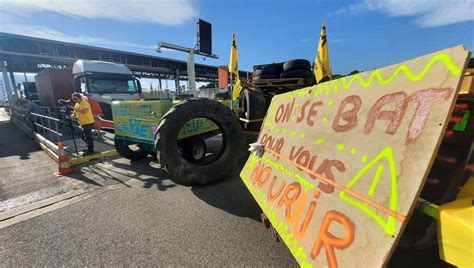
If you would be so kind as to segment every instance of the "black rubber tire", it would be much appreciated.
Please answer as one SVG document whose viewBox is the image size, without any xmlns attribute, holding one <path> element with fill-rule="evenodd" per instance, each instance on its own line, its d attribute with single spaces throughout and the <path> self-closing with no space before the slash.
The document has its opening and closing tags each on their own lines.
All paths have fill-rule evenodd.
<svg viewBox="0 0 474 268">
<path fill-rule="evenodd" d="M 245 160 L 246 150 L 239 120 L 229 108 L 219 102 L 205 98 L 193 98 L 182 101 L 174 106 L 162 117 L 155 136 L 155 147 L 157 157 L 162 167 L 166 169 L 176 183 L 187 185 L 203 185 L 234 176 L 239 174 L 241 168 Z M 186 160 L 180 152 L 177 140 L 178 134 L 180 130 L 185 123 L 194 118 L 206 118 L 212 120 L 220 129 L 223 139 L 222 149 L 217 159 L 209 163 L 205 161 L 199 164 L 192 163 Z"/>
<path fill-rule="evenodd" d="M 259 90 L 255 90 L 243 89 L 240 95 L 240 106 L 243 111 L 243 118 L 250 120 L 259 119 L 264 118 L 267 109 L 265 100 L 265 96 L 263 92 Z M 244 128 L 247 130 L 260 130 L 263 120 L 259 122 L 249 122 L 244 124 Z"/>
<path fill-rule="evenodd" d="M 281 76 L 274 74 L 270 74 L 272 75 L 266 74 L 265 75 L 263 74 L 259 76 L 257 76 L 256 75 L 255 80 L 268 79 L 277 79 Z"/>
<path fill-rule="evenodd" d="M 307 70 L 296 70 L 292 71 L 284 72 L 280 75 L 280 78 L 298 78 L 311 79 L 313 75 L 313 74 L 311 71 Z"/>
<path fill-rule="evenodd" d="M 312 73 L 310 77 L 305 79 L 304 84 L 306 86 L 312 86 L 317 84 L 316 81 L 316 80 L 313 73 Z"/>
<path fill-rule="evenodd" d="M 207 148 L 204 140 L 198 136 L 194 137 L 188 138 L 181 142 L 182 147 L 183 151 L 183 157 L 189 161 L 193 163 L 198 163 L 202 162 L 205 158 Z M 202 156 L 197 158 L 193 153 L 193 150 L 195 145 L 202 146 L 203 150 L 203 154 Z"/>
<path fill-rule="evenodd" d="M 115 148 L 118 154 L 123 157 L 129 159 L 133 161 L 142 159 L 146 157 L 150 153 L 141 149 L 140 149 L 136 151 L 132 150 L 128 147 L 130 143 L 126 141 L 119 138 L 114 138 L 114 142 Z"/>
<path fill-rule="evenodd" d="M 275 96 L 272 94 L 266 94 L 265 97 L 265 105 L 266 103 L 265 108 L 267 112 L 268 110 L 268 109 L 271 103 L 272 99 Z"/>
<path fill-rule="evenodd" d="M 306 70 L 310 71 L 311 69 L 311 64 L 308 60 L 302 59 L 294 59 L 296 60 L 291 60 L 284 63 L 283 66 L 283 72 L 286 72 L 298 70 Z"/>
<path fill-rule="evenodd" d="M 264 75 L 280 75 L 283 70 L 281 65 L 277 64 L 268 64 L 270 65 L 265 65 L 261 67 L 261 74 Z"/>
</svg>

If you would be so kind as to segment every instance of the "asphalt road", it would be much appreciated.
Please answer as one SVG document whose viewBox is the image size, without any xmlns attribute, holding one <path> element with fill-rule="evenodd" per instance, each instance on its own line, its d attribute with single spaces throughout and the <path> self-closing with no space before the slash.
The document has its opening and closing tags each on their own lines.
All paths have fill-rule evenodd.
<svg viewBox="0 0 474 268">
<path fill-rule="evenodd" d="M 229 265 L 236 266 L 298 266 L 284 244 L 275 242 L 269 230 L 265 229 L 259 220 L 260 209 L 238 177 L 230 178 L 226 181 L 205 187 L 186 187 L 174 184 L 162 170 L 157 169 L 157 165 L 149 159 L 131 164 L 119 159 L 95 164 L 101 172 L 92 172 L 94 166 L 86 166 L 81 169 L 76 179 L 91 186 L 91 192 L 109 183 L 120 185 L 118 189 L 103 192 L 83 201 L 4 228 L 0 230 L 0 263 L 5 265 L 52 266 L 88 265 L 99 266 L 106 265 L 133 266 L 189 266 L 194 265 L 217 266 Z M 103 172 L 109 172 L 108 178 Z"/>
<path fill-rule="evenodd" d="M 72 187 L 53 174 L 58 169 L 57 163 L 53 160 L 31 139 L 10 122 L 9 119 L 2 109 L 0 111 L 0 175 L 0 212 L 18 207 L 72 190 Z"/>
<path fill-rule="evenodd" d="M 230 178 L 226 181 L 204 187 L 187 187 L 174 184 L 151 158 L 136 162 L 121 158 L 110 159 L 75 167 L 75 173 L 66 177 L 56 177 L 57 164 L 30 139 L 8 121 L 8 117 L 0 111 L 0 228 L 0 266 L 67 266 L 73 265 L 108 266 L 189 266 L 194 265 L 217 266 L 229 265 L 236 266 L 298 266 L 284 244 L 275 242 L 270 231 L 264 228 L 259 219 L 260 209 L 238 177 Z M 86 192 L 89 197 L 71 204 L 55 206 L 67 202 L 60 197 L 80 191 Z M 45 208 L 37 205 L 51 199 L 58 203 L 49 202 Z M 29 212 L 9 218 L 18 211 L 23 212 L 33 208 Z"/>
<path fill-rule="evenodd" d="M 84 193 L 70 199 L 61 200 L 5 220 L 1 216 L 5 214 L 0 210 L 0 266 L 197 266 L 251 266 L 296 267 L 297 264 L 284 244 L 275 242 L 270 230 L 265 229 L 259 220 L 260 209 L 238 176 L 229 178 L 225 181 L 207 186 L 191 187 L 176 185 L 151 157 L 135 163 L 123 158 L 110 159 L 83 165 L 75 168 L 75 173 L 67 177 L 57 177 L 53 173 L 58 166 L 29 139 L 2 119 L 0 114 L 0 137 L 7 137 L 8 141 L 0 139 L 0 170 L 1 174 L 0 203 L 8 214 L 40 203 L 42 199 L 52 199 L 76 192 Z M 435 246 L 419 252 L 409 249 L 397 249 L 387 267 L 409 267 L 413 266 L 444 267 L 449 266 L 440 260 Z M 14 222 L 2 226 L 7 221 Z"/>
</svg>

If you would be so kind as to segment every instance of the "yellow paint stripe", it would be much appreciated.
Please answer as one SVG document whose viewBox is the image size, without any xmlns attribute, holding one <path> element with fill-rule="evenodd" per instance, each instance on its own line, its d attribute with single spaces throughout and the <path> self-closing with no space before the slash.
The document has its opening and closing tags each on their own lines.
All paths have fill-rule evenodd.
<svg viewBox="0 0 474 268">
<path fill-rule="evenodd" d="M 354 82 L 358 82 L 362 87 L 367 88 L 373 84 L 375 80 L 381 85 L 385 85 L 389 84 L 401 73 L 403 73 L 407 79 L 413 82 L 420 81 L 429 71 L 435 63 L 439 62 L 443 63 L 450 73 L 455 76 L 460 74 L 463 69 L 455 64 L 449 55 L 442 53 L 440 53 L 433 56 L 424 67 L 422 71 L 418 74 L 413 74 L 408 65 L 404 64 L 400 64 L 392 74 L 388 78 L 384 78 L 379 70 L 372 71 L 369 77 L 366 81 L 360 74 L 352 75 L 347 83 L 346 77 L 316 85 L 314 92 L 316 96 L 323 94 L 337 93 L 341 88 L 345 90 L 349 89 Z"/>
<path fill-rule="evenodd" d="M 94 154 L 88 155 L 83 157 L 71 158 L 69 161 L 70 165 L 73 166 L 88 162 L 93 160 L 97 160 L 106 158 L 113 157 L 118 155 L 117 151 L 114 149 L 112 150 L 106 151 Z"/>
</svg>

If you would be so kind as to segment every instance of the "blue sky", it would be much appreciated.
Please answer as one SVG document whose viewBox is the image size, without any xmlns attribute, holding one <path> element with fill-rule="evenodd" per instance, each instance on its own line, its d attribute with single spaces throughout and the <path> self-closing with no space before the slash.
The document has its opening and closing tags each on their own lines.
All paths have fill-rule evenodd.
<svg viewBox="0 0 474 268">
<path fill-rule="evenodd" d="M 197 18 L 203 19 L 213 24 L 213 52 L 221 57 L 217 60 L 197 57 L 195 61 L 212 65 L 227 65 L 229 56 L 232 32 L 236 32 L 239 52 L 239 67 L 250 71 L 253 65 L 297 58 L 303 58 L 313 61 L 315 54 L 322 21 L 326 20 L 331 65 L 334 73 L 345 74 L 353 70 L 369 70 L 463 43 L 471 51 L 474 47 L 474 0 L 420 0 L 416 1 L 402 0 L 355 0 L 351 1 L 325 0 L 295 0 L 291 1 L 267 0 L 259 1 L 241 0 L 220 1 L 216 0 L 157 0 L 153 1 L 141 0 L 130 1 L 94 0 L 73 1 L 67 0 L 27 0 L 21 1 L 0 0 L 0 31 L 136 52 L 158 56 L 154 48 L 159 41 L 188 46 L 194 46 Z M 185 54 L 177 52 L 165 51 L 160 56 L 185 60 Z"/>
</svg>

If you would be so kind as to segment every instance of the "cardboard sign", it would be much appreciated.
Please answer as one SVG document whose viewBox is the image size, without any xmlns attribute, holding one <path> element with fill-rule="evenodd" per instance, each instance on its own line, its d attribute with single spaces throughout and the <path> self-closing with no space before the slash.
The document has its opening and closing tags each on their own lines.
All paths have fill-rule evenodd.
<svg viewBox="0 0 474 268">
<path fill-rule="evenodd" d="M 251 155 L 241 173 L 242 179 L 298 262 L 303 266 L 332 267 L 380 267 L 386 263 L 409 217 L 434 158 L 458 93 L 458 88 L 469 54 L 461 45 L 405 62 L 369 72 L 362 73 L 276 96 L 271 103 L 258 140 L 265 148 L 263 156 Z"/>
</svg>

